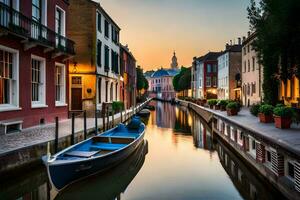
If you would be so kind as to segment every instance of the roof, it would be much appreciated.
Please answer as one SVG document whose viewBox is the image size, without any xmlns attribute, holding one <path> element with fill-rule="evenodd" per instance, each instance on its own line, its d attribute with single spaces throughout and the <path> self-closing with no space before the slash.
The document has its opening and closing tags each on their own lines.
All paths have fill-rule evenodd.
<svg viewBox="0 0 300 200">
<path fill-rule="evenodd" d="M 179 73 L 179 70 L 175 69 L 164 69 L 162 68 L 154 72 L 151 76 L 151 78 L 157 78 L 165 76 L 174 76 Z"/>
<path fill-rule="evenodd" d="M 195 59 L 198 61 L 203 62 L 208 61 L 212 61 L 217 60 L 217 58 L 223 53 L 221 52 L 210 52 L 205 55 L 197 58 Z"/>
<path fill-rule="evenodd" d="M 248 44 L 250 42 L 256 38 L 257 32 L 254 32 L 252 33 L 243 41 L 242 46 L 244 46 Z"/>
<path fill-rule="evenodd" d="M 221 54 L 219 56 L 223 55 L 228 52 L 241 52 L 242 50 L 242 45 L 240 44 L 241 45 L 237 44 L 236 44 L 234 45 L 226 45 L 226 47 L 225 51 L 221 52 Z"/>
<path fill-rule="evenodd" d="M 125 46 L 121 44 L 120 43 L 120 48 L 127 52 L 127 54 L 129 54 L 134 60 L 135 62 L 136 60 L 132 53 L 131 54 L 131 50 L 130 52 L 129 49 L 127 45 Z"/>
</svg>

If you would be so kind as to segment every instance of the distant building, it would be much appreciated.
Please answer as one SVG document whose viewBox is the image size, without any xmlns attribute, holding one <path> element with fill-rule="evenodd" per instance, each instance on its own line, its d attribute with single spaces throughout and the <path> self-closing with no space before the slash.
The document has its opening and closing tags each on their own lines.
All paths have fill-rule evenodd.
<svg viewBox="0 0 300 200">
<path fill-rule="evenodd" d="M 171 68 L 174 69 L 178 69 L 178 63 L 175 51 L 174 51 L 172 59 Z"/>
<path fill-rule="evenodd" d="M 262 66 L 258 63 L 257 53 L 252 47 L 252 43 L 255 39 L 255 33 L 250 34 L 250 31 L 247 38 L 243 38 L 242 48 L 242 99 L 243 105 L 248 106 L 250 106 L 256 103 L 260 103 L 262 101 L 263 97 L 262 85 L 263 81 L 263 70 Z"/>
<path fill-rule="evenodd" d="M 218 99 L 240 100 L 241 96 L 241 80 L 242 58 L 242 54 L 241 56 L 242 49 L 241 40 L 239 37 L 239 41 L 238 44 L 231 45 L 227 44 L 226 45 L 225 49 L 222 53 L 218 58 L 218 87 L 217 91 Z"/>
<path fill-rule="evenodd" d="M 122 78 L 123 76 L 123 80 L 120 83 L 120 100 L 124 102 L 126 106 L 126 108 L 129 108 L 135 105 L 136 95 L 136 60 L 133 55 L 129 50 L 128 45 L 124 46 L 120 43 L 120 73 Z"/>
<path fill-rule="evenodd" d="M 191 72 L 192 79 L 191 84 L 192 92 L 192 96 L 195 98 L 206 98 L 208 99 L 213 98 L 217 98 L 217 94 L 218 66 L 218 58 L 221 54 L 221 52 L 210 52 L 205 55 L 198 58 L 195 57 L 193 63 Z"/>
<path fill-rule="evenodd" d="M 90 0 L 69 0 L 71 17 L 70 18 L 68 24 L 70 24 L 70 36 L 76 43 L 76 56 L 73 58 L 74 62 L 74 66 L 70 66 L 70 110 L 87 110 L 92 112 L 93 110 L 102 108 L 102 103 L 115 101 L 120 99 L 120 70 L 119 65 L 120 57 L 119 36 L 120 28 L 102 7 L 100 4 Z"/>
</svg>

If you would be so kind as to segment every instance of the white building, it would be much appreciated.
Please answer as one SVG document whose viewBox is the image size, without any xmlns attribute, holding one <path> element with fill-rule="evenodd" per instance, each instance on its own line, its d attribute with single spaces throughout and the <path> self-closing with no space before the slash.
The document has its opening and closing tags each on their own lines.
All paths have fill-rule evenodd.
<svg viewBox="0 0 300 200">
<path fill-rule="evenodd" d="M 263 92 L 262 88 L 263 78 L 263 70 L 262 66 L 258 63 L 257 53 L 256 52 L 252 47 L 252 42 L 254 41 L 255 37 L 255 33 L 250 34 L 250 32 L 249 31 L 248 36 L 248 37 L 243 39 L 243 42 L 242 57 L 242 99 L 243 105 L 248 106 L 261 102 L 263 98 Z"/>
<path fill-rule="evenodd" d="M 218 96 L 218 99 L 223 99 L 240 100 L 241 94 L 241 74 L 240 76 L 241 71 L 242 59 L 241 54 L 242 48 L 241 41 L 239 38 L 239 44 L 234 45 L 230 45 L 226 44 L 225 50 L 218 58 L 218 88 L 217 92 Z"/>
</svg>

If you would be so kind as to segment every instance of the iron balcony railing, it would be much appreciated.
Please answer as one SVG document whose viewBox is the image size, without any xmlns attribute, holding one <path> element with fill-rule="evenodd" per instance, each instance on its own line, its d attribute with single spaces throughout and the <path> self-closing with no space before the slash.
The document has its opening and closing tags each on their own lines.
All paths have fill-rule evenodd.
<svg viewBox="0 0 300 200">
<path fill-rule="evenodd" d="M 27 17 L 21 13 L 10 7 L 0 2 L 0 27 L 5 29 L 21 37 L 37 42 L 42 45 L 47 47 L 56 49 L 57 51 L 62 52 L 69 54 L 75 54 L 74 47 L 74 42 L 50 29 L 42 24 L 32 19 Z"/>
</svg>

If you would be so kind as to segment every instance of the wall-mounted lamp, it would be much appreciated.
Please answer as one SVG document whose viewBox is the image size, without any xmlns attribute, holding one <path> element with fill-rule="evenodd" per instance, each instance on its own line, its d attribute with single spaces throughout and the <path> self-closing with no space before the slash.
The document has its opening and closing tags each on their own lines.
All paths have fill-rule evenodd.
<svg viewBox="0 0 300 200">
<path fill-rule="evenodd" d="M 77 72 L 77 63 L 74 59 L 73 64 L 73 71 L 72 69 L 73 73 L 75 73 Z"/>
</svg>

